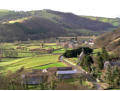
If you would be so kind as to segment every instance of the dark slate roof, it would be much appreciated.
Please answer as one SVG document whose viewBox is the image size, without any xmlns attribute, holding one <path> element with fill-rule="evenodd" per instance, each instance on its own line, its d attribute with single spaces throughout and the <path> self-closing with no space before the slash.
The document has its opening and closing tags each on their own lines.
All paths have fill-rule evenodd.
<svg viewBox="0 0 120 91">
<path fill-rule="evenodd" d="M 115 66 L 119 66 L 120 68 L 120 61 L 115 61 L 109 62 L 111 61 L 107 61 L 104 63 L 104 67 L 109 66 L 107 65 Z"/>
<path fill-rule="evenodd" d="M 111 62 L 109 63 L 113 66 L 120 66 L 120 61 L 115 61 L 117 62 Z"/>
<path fill-rule="evenodd" d="M 68 70 L 72 70 L 72 67 L 57 67 L 57 71 L 63 71 Z"/>
<path fill-rule="evenodd" d="M 78 72 L 74 70 L 69 70 L 67 71 L 57 71 L 56 74 L 74 74 Z"/>
</svg>

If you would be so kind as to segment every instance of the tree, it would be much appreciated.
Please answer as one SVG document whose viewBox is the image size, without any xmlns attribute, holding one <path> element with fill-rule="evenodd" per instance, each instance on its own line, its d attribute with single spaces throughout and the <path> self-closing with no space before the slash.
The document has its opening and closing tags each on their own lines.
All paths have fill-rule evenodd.
<svg viewBox="0 0 120 91">
<path fill-rule="evenodd" d="M 82 66 L 82 68 L 89 72 L 91 72 L 92 68 L 91 70 L 91 66 L 94 62 L 91 56 L 89 55 L 85 55 L 83 59 L 82 61 L 81 59 L 80 66 Z"/>
<path fill-rule="evenodd" d="M 105 76 L 104 77 L 106 82 L 110 85 L 111 85 L 113 81 L 112 78 L 112 70 L 110 66 L 109 65 L 105 71 Z"/>
<path fill-rule="evenodd" d="M 84 48 L 84 53 L 88 55 L 92 53 L 93 51 L 94 50 L 88 47 L 81 47 L 76 49 L 71 50 L 67 50 L 63 55 L 63 56 L 68 58 L 77 57 L 82 51 Z"/>
<path fill-rule="evenodd" d="M 101 54 L 104 61 L 108 61 L 109 57 L 109 55 L 104 46 L 102 49 L 102 54 Z"/>
<path fill-rule="evenodd" d="M 116 67 L 118 66 L 114 66 L 112 67 L 108 66 L 107 69 L 106 69 L 104 74 L 103 74 L 105 79 L 103 80 L 109 84 L 110 88 L 115 88 L 119 87 L 120 83 L 120 68 Z"/>
<path fill-rule="evenodd" d="M 99 53 L 97 55 L 97 65 L 100 70 L 102 70 L 104 67 L 104 63 L 102 55 Z"/>
<path fill-rule="evenodd" d="M 2 49 L 0 49 L 0 62 L 2 60 L 3 54 Z"/>
<path fill-rule="evenodd" d="M 44 48 L 44 43 L 41 43 L 41 47 Z"/>
<path fill-rule="evenodd" d="M 91 67 L 92 71 L 91 74 L 96 78 L 100 78 L 101 75 L 99 74 L 100 72 L 100 70 L 98 69 L 99 68 L 93 65 Z"/>
</svg>

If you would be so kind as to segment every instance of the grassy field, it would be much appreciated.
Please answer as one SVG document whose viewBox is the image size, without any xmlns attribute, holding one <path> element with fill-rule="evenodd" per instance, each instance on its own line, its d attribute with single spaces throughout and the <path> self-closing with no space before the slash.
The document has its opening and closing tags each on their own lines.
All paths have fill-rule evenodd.
<svg viewBox="0 0 120 91">
<path fill-rule="evenodd" d="M 65 49 L 59 49 L 61 50 L 57 50 L 52 53 L 64 53 L 65 51 Z"/>
<path fill-rule="evenodd" d="M 37 69 L 42 69 L 52 67 L 58 67 L 67 66 L 65 64 L 61 63 L 58 62 L 58 56 L 60 55 L 40 55 L 42 56 L 35 57 L 31 57 L 23 58 L 11 61 L 8 61 L 0 62 L 0 66 L 1 72 L 6 72 L 10 70 L 11 71 L 15 71 L 21 68 L 22 67 L 24 67 L 26 69 L 34 69 L 32 68 Z M 46 65 L 45 64 L 49 64 L 51 65 Z M 42 66 L 44 65 L 45 65 L 46 66 Z"/>
<path fill-rule="evenodd" d="M 15 57 L 31 57 L 38 56 L 42 54 L 49 54 L 48 50 L 50 49 L 54 49 L 55 50 L 51 53 L 56 53 L 54 54 L 59 53 L 64 53 L 65 51 L 65 49 L 59 49 L 62 48 L 55 43 L 44 43 L 44 46 L 42 47 L 40 42 L 38 41 L 39 42 L 26 43 L 22 42 L 24 43 L 1 43 L 0 46 L 1 49 L 7 49 L 7 51 L 10 51 L 17 52 L 17 56 Z M 7 57 L 4 55 L 4 51 L 3 53 L 3 57 Z M 31 51 L 34 50 L 36 51 Z"/>
<path fill-rule="evenodd" d="M 93 52 L 94 53 L 102 52 L 102 49 L 100 48 L 96 49 L 94 49 Z"/>
<path fill-rule="evenodd" d="M 41 49 L 46 49 L 46 50 L 54 47 L 55 51 L 52 52 L 55 53 L 64 53 L 65 51 L 65 49 L 59 49 L 60 48 L 61 47 L 55 44 L 57 43 L 44 43 L 44 44 L 43 48 L 41 47 L 41 43 L 38 41 L 35 41 L 31 42 L 27 42 L 17 43 L 19 42 L 11 43 L 2 43 L 0 44 L 0 48 L 5 49 L 10 49 L 6 51 L 13 51 L 17 52 L 17 56 L 14 57 L 21 57 L 19 58 L 2 58 L 1 63 L 0 61 L 0 66 L 1 72 L 5 73 L 6 72 L 10 70 L 11 71 L 15 71 L 21 68 L 22 67 L 24 67 L 26 69 L 45 69 L 51 67 L 61 67 L 66 66 L 65 64 L 58 62 L 58 59 L 59 55 L 51 55 L 44 51 L 30 51 L 30 49 L 34 49 L 38 48 L 38 50 Z M 5 57 L 5 54 L 3 54 L 3 57 Z M 43 54 L 46 53 L 48 54 Z M 58 50 L 55 49 L 58 49 Z"/>
<path fill-rule="evenodd" d="M 75 58 L 65 58 L 71 62 L 76 64 L 78 59 L 77 57 Z"/>
<path fill-rule="evenodd" d="M 67 65 L 61 62 L 56 62 L 51 64 L 41 66 L 33 67 L 33 69 L 46 69 L 50 67 L 65 67 Z"/>
</svg>

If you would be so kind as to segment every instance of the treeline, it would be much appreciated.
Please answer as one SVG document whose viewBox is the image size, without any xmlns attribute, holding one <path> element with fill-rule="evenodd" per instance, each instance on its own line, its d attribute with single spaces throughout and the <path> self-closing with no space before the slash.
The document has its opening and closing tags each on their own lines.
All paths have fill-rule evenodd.
<svg viewBox="0 0 120 91">
<path fill-rule="evenodd" d="M 66 52 L 62 55 L 67 58 L 78 57 L 81 53 L 82 51 L 87 55 L 92 53 L 93 51 L 94 50 L 88 47 L 81 47 L 76 49 L 70 50 L 66 50 Z"/>
</svg>

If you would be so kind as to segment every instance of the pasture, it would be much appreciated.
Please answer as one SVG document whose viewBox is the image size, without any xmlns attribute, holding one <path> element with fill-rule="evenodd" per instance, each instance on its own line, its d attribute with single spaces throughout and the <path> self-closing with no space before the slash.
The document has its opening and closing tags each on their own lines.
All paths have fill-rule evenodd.
<svg viewBox="0 0 120 91">
<path fill-rule="evenodd" d="M 17 53 L 15 54 L 18 54 L 14 56 L 14 55 L 12 57 L 31 57 L 38 56 L 42 54 L 51 54 L 51 53 L 55 54 L 59 53 L 57 54 L 61 54 L 65 52 L 65 49 L 55 43 L 44 43 L 44 44 L 39 42 L 38 40 L 38 42 L 34 42 L 30 43 L 32 42 L 26 43 L 28 42 L 16 43 L 1 43 L 0 45 L 0 49 L 4 50 L 1 52 L 3 53 L 2 56 L 5 57 L 7 57 L 5 55 L 5 51 L 7 53 L 11 51 L 13 54 Z"/>
<path fill-rule="evenodd" d="M 24 67 L 26 69 L 42 69 L 46 68 L 44 69 L 51 67 L 61 67 L 68 66 L 63 63 L 58 62 L 58 59 L 59 55 L 41 55 L 39 56 L 33 57 L 29 57 L 17 59 L 16 60 L 6 61 L 0 62 L 0 67 L 2 74 L 4 72 L 5 73 L 9 71 L 9 70 L 14 72 L 22 67 Z"/>
</svg>

